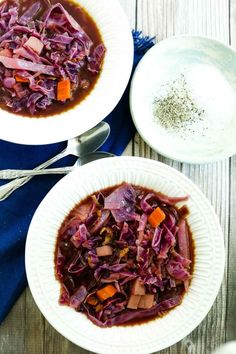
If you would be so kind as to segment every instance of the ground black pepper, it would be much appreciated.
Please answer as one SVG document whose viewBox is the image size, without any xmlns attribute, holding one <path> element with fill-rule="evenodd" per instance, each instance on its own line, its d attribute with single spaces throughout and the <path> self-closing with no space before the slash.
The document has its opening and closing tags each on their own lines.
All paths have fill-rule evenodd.
<svg viewBox="0 0 236 354">
<path fill-rule="evenodd" d="M 182 132 L 187 130 L 194 133 L 193 124 L 198 122 L 199 120 L 203 120 L 205 114 L 205 110 L 199 107 L 198 105 L 192 97 L 186 81 L 185 77 L 182 73 L 179 77 L 171 82 L 166 83 L 163 88 L 165 93 L 161 96 L 156 97 L 153 102 L 153 109 L 154 119 L 157 121 L 165 128 L 172 131 L 180 131 Z"/>
</svg>

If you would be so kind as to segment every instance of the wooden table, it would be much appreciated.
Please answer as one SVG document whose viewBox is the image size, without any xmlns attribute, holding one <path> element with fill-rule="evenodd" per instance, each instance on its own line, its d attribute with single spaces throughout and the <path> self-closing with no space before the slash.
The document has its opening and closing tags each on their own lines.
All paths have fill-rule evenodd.
<svg viewBox="0 0 236 354">
<path fill-rule="evenodd" d="M 177 344 L 160 352 L 164 354 L 182 354 L 186 353 L 197 354 L 209 354 L 220 344 L 230 340 L 236 339 L 236 242 L 236 156 L 218 163 L 203 165 L 191 165 L 175 162 L 158 155 L 145 144 L 137 133 L 135 137 L 126 149 L 125 154 L 145 157 L 159 160 L 181 171 L 199 186 L 211 202 L 220 220 L 225 239 L 225 246 L 227 251 L 225 275 L 219 294 L 209 314 L 199 326 L 186 338 Z M 143 33 L 152 36 L 156 36 L 159 41 L 172 35 L 185 34 L 205 35 L 216 38 L 236 48 L 236 0 L 120 0 L 122 5 L 130 20 L 131 28 L 142 29 Z M 55 331 L 40 313 L 33 300 L 28 288 L 22 295 L 0 328 L 0 354 L 80 354 L 88 352 L 71 343 Z"/>
</svg>

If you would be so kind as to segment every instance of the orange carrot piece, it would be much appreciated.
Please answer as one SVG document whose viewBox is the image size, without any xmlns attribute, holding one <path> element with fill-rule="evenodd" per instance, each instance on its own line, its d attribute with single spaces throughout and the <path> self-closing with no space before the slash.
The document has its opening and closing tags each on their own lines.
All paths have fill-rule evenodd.
<svg viewBox="0 0 236 354">
<path fill-rule="evenodd" d="M 18 75 L 15 75 L 15 78 L 16 82 L 21 83 L 28 83 L 29 81 L 29 79 L 22 77 Z"/>
<path fill-rule="evenodd" d="M 165 218 L 165 213 L 159 208 L 161 207 L 157 207 L 149 216 L 148 218 L 148 222 L 149 222 L 151 226 L 155 228 L 160 225 L 160 224 Z"/>
<path fill-rule="evenodd" d="M 94 297 L 91 297 L 87 299 L 87 303 L 88 303 L 93 306 L 96 306 L 98 304 L 98 300 Z"/>
<path fill-rule="evenodd" d="M 101 311 L 103 308 L 102 304 L 100 303 L 96 305 L 95 310 L 97 312 Z"/>
<path fill-rule="evenodd" d="M 117 293 L 117 289 L 113 286 L 112 285 L 108 285 L 103 288 L 97 291 L 96 293 L 100 300 L 103 301 L 113 296 Z"/>
<path fill-rule="evenodd" d="M 66 100 L 67 99 L 71 98 L 71 85 L 69 79 L 64 79 L 66 80 L 59 81 L 57 85 L 57 100 L 62 101 Z"/>
</svg>

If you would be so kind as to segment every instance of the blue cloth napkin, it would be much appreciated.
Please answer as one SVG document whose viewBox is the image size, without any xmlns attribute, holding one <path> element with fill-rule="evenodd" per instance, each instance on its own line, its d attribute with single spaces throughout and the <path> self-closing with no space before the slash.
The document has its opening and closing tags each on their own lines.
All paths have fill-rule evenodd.
<svg viewBox="0 0 236 354">
<path fill-rule="evenodd" d="M 28 228 L 33 215 L 37 207 L 47 193 L 59 180 L 62 176 L 53 175 L 37 176 L 13 193 L 10 197 L 0 203 L 0 308 L 0 323 L 1 323 L 27 284 L 25 271 L 24 256 L 25 242 Z M 67 142 L 40 146 L 34 146 L 13 144 L 0 140 L 0 169 L 12 168 L 21 169 L 31 169 L 52 157 L 64 149 Z M 110 115 L 105 119 L 110 125 L 111 129 L 111 133 L 107 141 L 100 150 L 112 152 L 117 155 L 121 154 L 133 136 L 135 131 L 130 114 L 129 107 L 129 83 L 120 101 Z M 137 31 L 133 31 L 134 47 L 134 68 L 147 50 L 154 44 L 154 38 L 143 37 L 141 32 Z M 70 165 L 77 159 L 71 155 L 57 162 L 54 166 L 65 166 Z M 0 180 L 0 184 L 5 183 Z"/>
</svg>

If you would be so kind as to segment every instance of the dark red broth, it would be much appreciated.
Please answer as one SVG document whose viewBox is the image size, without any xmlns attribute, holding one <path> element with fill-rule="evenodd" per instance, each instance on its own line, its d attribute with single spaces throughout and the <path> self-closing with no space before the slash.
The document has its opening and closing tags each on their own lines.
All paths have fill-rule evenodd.
<svg viewBox="0 0 236 354">
<path fill-rule="evenodd" d="M 55 252 L 55 274 L 61 285 L 60 304 L 67 305 L 88 316 L 91 321 L 99 326 L 104 327 L 115 325 L 131 325 L 138 324 L 161 317 L 180 304 L 189 286 L 194 269 L 194 244 L 191 232 L 186 219 L 189 212 L 186 206 L 180 208 L 176 207 L 176 202 L 186 200 L 186 198 L 172 198 L 142 187 L 124 183 L 119 186 L 115 186 L 96 192 L 82 201 L 72 209 L 63 222 L 58 233 Z M 158 226 L 154 227 L 149 223 L 150 216 L 156 208 L 161 208 L 165 215 L 165 219 Z M 143 296 L 144 302 L 140 309 L 132 304 L 132 293 L 136 296 L 137 286 L 145 293 L 137 300 L 141 301 Z M 100 290 L 108 285 L 113 292 L 105 299 L 100 299 Z M 144 303 L 151 298 L 153 303 Z M 158 244 L 158 234 L 160 232 L 160 239 Z"/>
<path fill-rule="evenodd" d="M 33 93 L 42 93 L 40 90 L 36 91 L 31 91 L 28 83 L 20 83 L 20 90 L 20 94 L 26 90 L 30 90 L 22 99 L 17 97 L 18 93 L 14 88 L 6 89 L 4 86 L 3 81 L 7 74 L 14 76 L 16 69 L 11 74 L 8 69 L 7 72 L 2 72 L 4 67 L 0 63 L 0 81 L 1 85 L 0 92 L 1 93 L 0 104 L 1 108 L 10 112 L 31 117 L 45 117 L 55 115 L 67 110 L 69 110 L 81 102 L 84 98 L 88 96 L 93 89 L 98 79 L 101 70 L 95 73 L 87 69 L 87 56 L 85 56 L 81 62 L 83 64 L 79 70 L 78 79 L 76 85 L 71 81 L 71 87 L 72 97 L 63 101 L 57 100 L 57 90 L 56 85 L 53 89 L 55 92 L 55 99 L 52 99 L 52 103 L 48 104 L 46 108 L 41 109 L 42 103 L 37 109 L 37 103 L 44 99 L 48 98 L 46 94 L 37 101 L 36 107 L 32 107 L 32 104 L 27 102 L 27 98 Z M 103 44 L 103 40 L 95 22 L 89 14 L 75 2 L 66 0 L 50 0 L 51 4 L 54 5 L 60 3 L 69 14 L 75 19 L 92 41 L 92 45 L 90 49 L 90 55 L 92 56 L 96 47 Z M 19 18 L 35 1 L 31 0 L 24 0 L 19 2 Z M 36 23 L 38 18 L 40 20 L 47 9 L 47 4 L 46 0 L 40 0 L 41 7 L 33 21 Z M 6 96 L 11 98 L 16 94 L 16 102 L 6 104 Z M 46 54 L 45 46 L 40 55 L 42 57 L 48 58 L 49 53 Z M 55 33 L 47 29 L 47 33 L 51 38 Z M 58 73 L 54 81 L 63 79 Z M 0 28 L 0 37 L 6 32 Z M 12 1 L 6 1 L 7 5 L 15 3 Z M 14 56 L 14 50 L 13 45 L 10 48 Z M 42 80 L 48 79 L 50 77 L 45 75 Z M 35 79 L 36 85 L 41 79 L 40 75 L 38 81 Z M 70 60 L 76 62 L 77 59 Z M 22 100 L 22 104 L 18 103 Z M 0 53 L 2 48 L 0 46 Z M 59 34 L 62 34 L 62 30 Z"/>
</svg>

